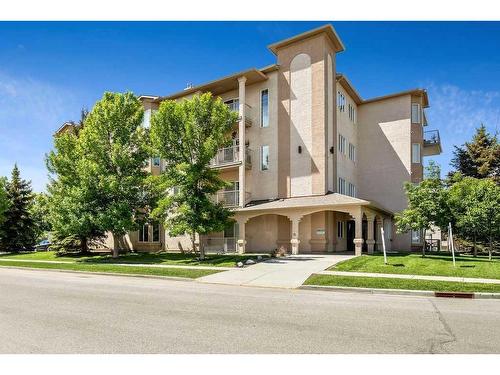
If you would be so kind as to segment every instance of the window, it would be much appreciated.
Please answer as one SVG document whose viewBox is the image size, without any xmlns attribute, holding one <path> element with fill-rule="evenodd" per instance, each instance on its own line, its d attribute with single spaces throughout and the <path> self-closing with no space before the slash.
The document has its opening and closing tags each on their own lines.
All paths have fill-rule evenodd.
<svg viewBox="0 0 500 375">
<path fill-rule="evenodd" d="M 343 178 L 339 177 L 338 180 L 338 193 L 343 194 L 345 195 L 346 191 L 346 182 Z"/>
<path fill-rule="evenodd" d="M 145 224 L 139 228 L 139 242 L 160 242 L 160 224 L 158 223 L 154 223 L 152 224 Z"/>
<path fill-rule="evenodd" d="M 149 240 L 149 225 L 145 224 L 139 228 L 139 242 L 148 242 Z"/>
<path fill-rule="evenodd" d="M 411 240 L 412 244 L 420 244 L 421 242 L 421 231 L 419 230 L 412 230 L 411 233 Z"/>
<path fill-rule="evenodd" d="M 343 238 L 344 236 L 345 226 L 345 222 L 341 221 L 338 221 L 337 224 L 337 237 L 339 238 Z"/>
<path fill-rule="evenodd" d="M 350 120 L 354 123 L 356 122 L 356 110 L 354 106 L 350 102 L 348 105 L 348 116 Z"/>
<path fill-rule="evenodd" d="M 152 241 L 155 242 L 160 242 L 160 227 L 159 223 L 154 223 L 152 226 Z"/>
<path fill-rule="evenodd" d="M 416 143 L 412 144 L 412 163 L 421 163 L 421 156 L 420 149 L 420 145 L 419 143 Z"/>
<path fill-rule="evenodd" d="M 153 160 L 152 165 L 156 167 L 159 167 L 160 165 L 160 157 L 154 157 Z"/>
<path fill-rule="evenodd" d="M 340 112 L 345 112 L 345 101 L 346 103 L 345 97 L 342 92 L 338 91 L 337 96 L 337 106 Z"/>
<path fill-rule="evenodd" d="M 349 143 L 349 159 L 353 161 L 354 163 L 356 160 L 355 146 L 353 144 Z"/>
<path fill-rule="evenodd" d="M 147 109 L 144 111 L 143 120 L 143 124 L 142 124 L 144 128 L 149 128 L 150 126 L 151 117 L 152 111 L 151 109 Z"/>
<path fill-rule="evenodd" d="M 239 112 L 239 100 L 237 97 L 236 99 L 232 99 L 224 102 L 230 109 L 231 110 L 235 112 Z"/>
<path fill-rule="evenodd" d="M 352 197 L 356 197 L 356 188 L 354 184 L 350 183 L 348 185 L 348 195 Z"/>
<path fill-rule="evenodd" d="M 269 168 L 269 146 L 267 145 L 263 145 L 265 146 L 261 146 L 261 171 L 268 170 Z"/>
<path fill-rule="evenodd" d="M 421 108 L 420 104 L 414 103 L 413 102 L 411 109 L 411 122 L 414 123 L 421 123 Z"/>
<path fill-rule="evenodd" d="M 346 152 L 346 139 L 343 135 L 339 134 L 339 144 L 338 149 L 339 147 L 339 152 L 343 153 L 344 155 Z"/>
<path fill-rule="evenodd" d="M 269 98 L 268 89 L 266 89 L 261 91 L 261 127 L 266 128 L 264 127 L 269 127 Z"/>
</svg>

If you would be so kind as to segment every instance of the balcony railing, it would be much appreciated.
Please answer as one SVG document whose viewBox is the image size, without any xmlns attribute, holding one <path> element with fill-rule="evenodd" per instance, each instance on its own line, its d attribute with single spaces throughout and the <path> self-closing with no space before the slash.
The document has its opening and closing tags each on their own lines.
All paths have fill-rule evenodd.
<svg viewBox="0 0 500 375">
<path fill-rule="evenodd" d="M 425 131 L 423 136 L 424 140 L 424 146 L 428 145 L 432 145 L 439 144 L 440 142 L 440 138 L 439 131 L 437 130 L 434 130 L 430 131 Z"/>
<path fill-rule="evenodd" d="M 232 253 L 236 252 L 236 248 L 237 238 L 235 237 L 203 237 L 202 242 L 203 246 L 206 252 L 227 253 Z"/>
<path fill-rule="evenodd" d="M 238 164 L 240 161 L 240 150 L 239 146 L 235 145 L 225 148 L 219 149 L 215 157 L 212 159 L 211 164 L 212 167 L 220 167 L 227 166 L 233 164 Z M 250 167 L 252 160 L 252 155 L 251 157 L 252 151 L 246 146 L 245 153 L 245 161 L 247 166 Z"/>
<path fill-rule="evenodd" d="M 222 203 L 224 207 L 230 208 L 239 207 L 240 203 L 239 194 L 239 190 L 233 190 L 229 191 L 227 190 L 223 190 L 225 191 L 220 191 L 215 194 L 214 198 L 216 203 Z M 250 196 L 251 196 L 249 192 L 245 192 L 245 203 L 246 203 L 250 200 Z"/>
<path fill-rule="evenodd" d="M 253 113 L 253 108 L 249 105 L 245 103 L 245 124 L 246 126 L 250 126 L 252 125 Z M 226 104 L 230 109 L 231 110 L 237 113 L 239 113 L 239 103 L 237 102 L 229 102 L 231 103 L 226 103 Z"/>
</svg>

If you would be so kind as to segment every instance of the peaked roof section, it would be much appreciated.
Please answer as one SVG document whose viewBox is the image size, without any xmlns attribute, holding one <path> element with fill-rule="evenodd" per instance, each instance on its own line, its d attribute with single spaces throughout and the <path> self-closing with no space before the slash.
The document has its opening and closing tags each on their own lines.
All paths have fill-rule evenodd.
<svg viewBox="0 0 500 375">
<path fill-rule="evenodd" d="M 429 107 L 429 102 L 427 92 L 425 89 L 419 88 L 412 89 L 381 96 L 368 99 L 363 99 L 345 75 L 341 73 L 337 73 L 336 78 L 337 80 L 358 105 L 365 104 L 406 95 L 423 96 L 424 101 L 422 106 L 425 108 Z"/>
<path fill-rule="evenodd" d="M 269 50 L 275 54 L 277 53 L 277 50 L 291 44 L 322 33 L 326 33 L 326 34 L 332 43 L 335 48 L 335 52 L 341 52 L 345 50 L 345 47 L 339 37 L 335 30 L 331 24 L 327 24 L 318 28 L 308 31 L 292 37 L 272 44 L 268 46 Z"/>
</svg>

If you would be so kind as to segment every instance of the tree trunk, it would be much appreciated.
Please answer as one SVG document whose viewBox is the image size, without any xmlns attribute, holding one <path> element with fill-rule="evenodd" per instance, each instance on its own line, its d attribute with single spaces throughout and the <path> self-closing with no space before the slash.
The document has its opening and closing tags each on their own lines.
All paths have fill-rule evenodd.
<svg viewBox="0 0 500 375">
<path fill-rule="evenodd" d="M 118 258 L 119 256 L 119 246 L 116 242 L 116 240 L 118 237 L 120 237 L 113 233 L 112 235 L 113 237 L 113 242 L 112 257 L 114 258 Z"/>
<path fill-rule="evenodd" d="M 81 254 L 85 255 L 89 253 L 88 246 L 88 238 L 86 237 L 82 237 L 80 241 L 80 250 Z"/>
<path fill-rule="evenodd" d="M 426 256 L 425 247 L 426 247 L 426 243 L 425 239 L 426 229 L 424 229 L 423 232 L 423 240 L 422 255 L 424 257 Z"/>
<path fill-rule="evenodd" d="M 477 252 L 476 239 L 476 235 L 474 232 L 473 239 L 473 256 L 476 257 L 477 257 Z"/>
<path fill-rule="evenodd" d="M 493 260 L 492 259 L 492 254 L 493 244 L 491 232 L 490 230 L 489 243 L 489 261 Z"/>
</svg>

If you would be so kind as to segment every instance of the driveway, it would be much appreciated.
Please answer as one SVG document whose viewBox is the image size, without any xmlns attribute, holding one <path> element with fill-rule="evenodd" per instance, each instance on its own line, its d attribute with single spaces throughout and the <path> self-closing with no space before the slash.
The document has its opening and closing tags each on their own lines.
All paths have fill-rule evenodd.
<svg viewBox="0 0 500 375">
<path fill-rule="evenodd" d="M 197 281 L 207 283 L 265 287 L 294 288 L 300 287 L 311 274 L 322 271 L 341 261 L 355 257 L 351 254 L 322 254 L 306 255 L 304 254 L 271 259 L 245 268 L 232 270 L 207 276 L 197 279 Z"/>
</svg>

